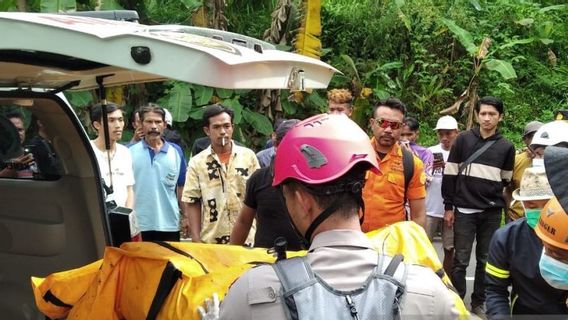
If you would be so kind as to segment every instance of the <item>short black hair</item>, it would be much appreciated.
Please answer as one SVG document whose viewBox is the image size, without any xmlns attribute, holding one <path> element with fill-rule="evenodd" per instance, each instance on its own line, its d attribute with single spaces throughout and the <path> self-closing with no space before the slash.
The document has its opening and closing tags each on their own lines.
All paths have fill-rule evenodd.
<svg viewBox="0 0 568 320">
<path fill-rule="evenodd" d="M 18 118 L 19 118 L 23 123 L 25 118 L 23 113 L 19 111 L 15 110 L 8 112 L 4 115 L 7 119 Z"/>
<path fill-rule="evenodd" d="M 165 123 L 165 112 L 163 108 L 157 104 L 150 102 L 140 107 L 137 111 L 142 122 L 144 119 L 145 114 L 151 112 L 155 113 L 160 114 L 163 122 Z"/>
<path fill-rule="evenodd" d="M 301 121 L 298 119 L 292 119 L 288 120 L 283 120 L 275 131 L 276 137 L 275 142 L 275 146 L 278 146 L 287 133 L 297 124 Z"/>
<path fill-rule="evenodd" d="M 276 132 L 277 128 L 284 122 L 288 120 L 284 118 L 279 118 L 275 120 L 273 126 L 273 131 Z"/>
<path fill-rule="evenodd" d="M 410 130 L 413 131 L 418 131 L 419 129 L 419 124 L 418 120 L 412 117 L 406 117 L 404 120 L 404 124 L 409 127 Z"/>
<path fill-rule="evenodd" d="M 284 182 L 292 191 L 301 188 L 313 196 L 317 204 L 322 208 L 328 208 L 334 203 L 339 203 L 338 211 L 342 212 L 342 218 L 349 218 L 354 215 L 358 215 L 363 206 L 362 189 L 365 183 L 365 175 L 370 166 L 364 163 L 358 163 L 342 176 L 330 182 L 314 185 L 309 185 L 294 179 L 289 179 Z M 356 185 L 361 188 L 352 187 Z M 329 194 L 326 192 L 333 190 Z"/>
<path fill-rule="evenodd" d="M 504 112 L 504 106 L 502 100 L 496 97 L 490 96 L 486 96 L 482 98 L 481 98 L 475 106 L 475 112 L 478 113 L 480 112 L 480 107 L 482 104 L 486 105 L 490 105 L 494 107 L 500 113 L 498 114 L 503 114 Z"/>
<path fill-rule="evenodd" d="M 91 124 L 96 121 L 100 123 L 102 120 L 102 104 L 100 103 L 98 104 L 92 105 L 89 109 L 89 115 L 91 123 Z M 107 113 L 108 114 L 121 109 L 117 104 L 110 102 L 109 101 L 106 105 Z"/>
<path fill-rule="evenodd" d="M 209 105 L 205 107 L 205 111 L 204 111 L 202 119 L 203 123 L 203 127 L 209 127 L 210 123 L 209 119 L 223 113 L 227 113 L 230 117 L 231 121 L 231 123 L 233 123 L 234 111 L 230 108 L 224 106 L 220 104 L 216 103 L 216 104 Z"/>
<path fill-rule="evenodd" d="M 379 101 L 373 108 L 372 113 L 372 117 L 375 117 L 376 111 L 378 108 L 382 106 L 401 111 L 403 115 L 403 117 L 406 113 L 406 106 L 403 102 L 398 99 L 393 97 L 389 97 L 388 99 L 384 99 Z"/>
<path fill-rule="evenodd" d="M 140 113 L 139 112 L 139 107 L 138 109 L 134 109 L 131 113 L 128 119 L 128 123 L 126 125 L 128 128 L 133 129 L 134 129 L 134 125 L 136 114 Z"/>
</svg>

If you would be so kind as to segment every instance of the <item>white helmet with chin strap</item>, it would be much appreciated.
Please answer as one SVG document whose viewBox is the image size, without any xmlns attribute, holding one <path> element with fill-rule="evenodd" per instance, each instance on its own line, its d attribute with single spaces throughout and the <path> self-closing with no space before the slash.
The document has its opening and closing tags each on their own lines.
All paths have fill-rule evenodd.
<svg viewBox="0 0 568 320">
<path fill-rule="evenodd" d="M 535 133 L 532 140 L 530 147 L 533 149 L 540 146 L 553 146 L 557 145 L 561 143 L 568 143 L 568 122 L 561 120 L 557 120 L 555 121 L 549 122 L 541 126 Z"/>
</svg>

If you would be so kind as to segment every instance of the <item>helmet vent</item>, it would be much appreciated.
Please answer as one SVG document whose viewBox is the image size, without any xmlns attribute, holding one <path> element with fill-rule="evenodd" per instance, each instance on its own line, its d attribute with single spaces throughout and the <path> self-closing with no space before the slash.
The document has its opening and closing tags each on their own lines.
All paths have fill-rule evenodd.
<svg viewBox="0 0 568 320">
<path fill-rule="evenodd" d="M 329 162 L 328 161 L 327 159 L 319 150 L 312 146 L 307 144 L 304 144 L 300 146 L 300 151 L 308 164 L 309 168 L 320 168 Z"/>
<path fill-rule="evenodd" d="M 307 128 L 315 128 L 319 127 L 323 125 L 325 121 L 326 121 L 330 118 L 325 115 L 312 120 L 303 124 Z"/>
<path fill-rule="evenodd" d="M 542 133 L 540 137 L 544 139 L 548 139 L 549 137 L 548 131 L 547 133 L 546 131 Z"/>
</svg>

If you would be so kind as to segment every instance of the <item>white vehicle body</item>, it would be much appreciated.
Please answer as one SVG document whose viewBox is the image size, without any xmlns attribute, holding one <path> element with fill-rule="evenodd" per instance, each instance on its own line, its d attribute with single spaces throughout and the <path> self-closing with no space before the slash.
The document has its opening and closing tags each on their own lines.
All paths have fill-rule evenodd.
<svg viewBox="0 0 568 320">
<path fill-rule="evenodd" d="M 72 69 L 67 70 L 54 65 L 19 65 L 13 62 L 1 62 L 0 85 L 16 87 L 38 86 L 54 88 L 76 80 L 82 81 L 72 89 L 78 90 L 96 88 L 95 76 L 112 75 L 104 80 L 107 86 L 171 79 L 214 87 L 230 89 L 294 89 L 294 73 L 303 70 L 303 88 L 326 88 L 336 69 L 316 59 L 276 50 L 265 50 L 261 53 L 248 48 L 218 40 L 183 32 L 183 27 L 167 28 L 160 26 L 147 26 L 129 22 L 105 20 L 85 17 L 22 13 L 0 13 L 0 28 L 3 32 L 0 50 L 27 50 L 80 58 L 93 63 L 89 65 L 78 64 Z M 131 51 L 146 47 L 150 57 L 148 63 L 136 62 Z"/>
<path fill-rule="evenodd" d="M 102 76 L 105 87 L 127 84 L 172 79 L 208 86 L 232 89 L 278 88 L 285 89 L 325 88 L 336 70 L 323 62 L 295 54 L 260 47 L 248 48 L 235 44 L 187 33 L 183 26 L 145 26 L 134 23 L 103 20 L 95 18 L 26 13 L 0 13 L 0 108 L 9 105 L 20 105 L 42 121 L 61 163 L 62 170 L 60 179 L 44 180 L 0 178 L 0 319 L 44 319 L 35 306 L 30 281 L 30 276 L 40 276 L 85 265 L 101 258 L 105 246 L 112 243 L 97 163 L 86 133 L 72 108 L 57 93 L 62 90 L 81 90 L 97 88 L 97 77 Z"/>
</svg>

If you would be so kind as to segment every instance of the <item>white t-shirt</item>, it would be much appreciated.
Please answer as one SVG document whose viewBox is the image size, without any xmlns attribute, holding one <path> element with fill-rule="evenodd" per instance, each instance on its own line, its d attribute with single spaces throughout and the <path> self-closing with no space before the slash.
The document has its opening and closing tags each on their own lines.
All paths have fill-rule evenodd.
<svg viewBox="0 0 568 320">
<path fill-rule="evenodd" d="M 117 143 L 114 155 L 111 155 L 111 161 L 112 171 L 113 193 L 107 196 L 106 201 L 114 200 L 118 206 L 125 206 L 127 198 L 127 187 L 134 185 L 135 182 L 133 172 L 131 155 L 127 147 Z M 94 141 L 91 141 L 101 172 L 101 174 L 107 186 L 110 186 L 110 178 L 107 151 L 102 151 L 95 145 Z"/>
<path fill-rule="evenodd" d="M 442 170 L 437 170 L 432 173 L 432 180 L 427 188 L 426 201 L 425 199 L 426 207 L 426 214 L 429 216 L 443 218 L 444 214 L 444 206 L 441 191 L 443 172 Z M 443 150 L 441 144 L 440 144 L 427 148 L 433 153 L 442 152 L 444 161 L 446 162 L 449 156 L 449 151 Z"/>
</svg>

